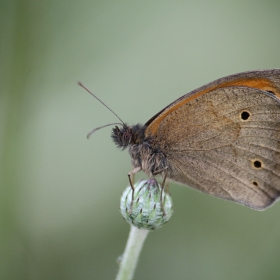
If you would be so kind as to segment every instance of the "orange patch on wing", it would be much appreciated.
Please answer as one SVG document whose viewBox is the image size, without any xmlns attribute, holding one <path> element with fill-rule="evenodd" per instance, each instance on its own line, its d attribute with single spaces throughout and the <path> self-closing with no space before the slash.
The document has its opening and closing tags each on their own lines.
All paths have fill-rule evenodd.
<svg viewBox="0 0 280 280">
<path fill-rule="evenodd" d="M 227 82 L 220 85 L 208 88 L 189 97 L 185 99 L 184 99 L 178 103 L 171 106 L 164 111 L 157 117 L 153 120 L 151 124 L 147 127 L 146 131 L 146 135 L 155 135 L 162 120 L 171 113 L 180 107 L 189 102 L 197 98 L 202 95 L 215 89 L 233 86 L 243 86 L 260 89 L 260 90 L 269 91 L 273 92 L 279 99 L 280 97 L 280 89 L 276 87 L 275 86 L 270 80 L 262 78 L 255 78 L 247 79 L 249 78 L 245 79 L 240 79 L 233 81 Z"/>
<path fill-rule="evenodd" d="M 270 91 L 274 93 L 276 96 L 280 98 L 280 92 L 279 88 L 275 87 L 275 86 L 271 81 L 266 79 L 253 78 L 251 79 L 244 79 L 238 80 L 231 82 L 223 84 L 217 87 L 218 88 L 229 86 L 245 86 L 253 88 L 255 88 L 266 91 Z"/>
</svg>

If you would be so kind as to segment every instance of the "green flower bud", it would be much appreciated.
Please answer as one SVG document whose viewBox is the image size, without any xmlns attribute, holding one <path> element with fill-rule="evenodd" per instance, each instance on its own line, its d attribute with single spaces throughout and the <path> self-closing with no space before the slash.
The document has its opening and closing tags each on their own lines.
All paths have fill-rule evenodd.
<svg viewBox="0 0 280 280">
<path fill-rule="evenodd" d="M 171 196 L 162 189 L 155 179 L 151 179 L 138 182 L 134 185 L 135 190 L 134 191 L 133 203 L 131 205 L 132 195 L 132 189 L 129 185 L 122 194 L 120 201 L 120 210 L 122 215 L 127 222 L 139 228 L 150 230 L 154 230 L 159 228 L 168 221 L 171 217 L 173 212 L 172 207 L 172 201 Z M 161 199 L 161 190 L 162 192 L 162 202 Z"/>
</svg>

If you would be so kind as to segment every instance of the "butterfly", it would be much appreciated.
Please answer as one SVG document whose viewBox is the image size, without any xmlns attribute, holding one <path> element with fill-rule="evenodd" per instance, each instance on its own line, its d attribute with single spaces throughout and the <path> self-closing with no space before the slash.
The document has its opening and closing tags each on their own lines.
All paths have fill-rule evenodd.
<svg viewBox="0 0 280 280">
<path fill-rule="evenodd" d="M 165 107 L 144 124 L 128 125 L 119 118 L 121 123 L 113 128 L 111 137 L 116 145 L 122 149 L 128 148 L 132 163 L 133 169 L 128 175 L 131 187 L 133 188 L 132 175 L 142 170 L 151 178 L 159 174 L 163 175 L 164 179 L 175 181 L 210 195 L 242 204 L 256 210 L 262 210 L 273 204 L 280 196 L 280 69 L 272 69 L 239 73 L 216 80 L 184 95 Z"/>
</svg>

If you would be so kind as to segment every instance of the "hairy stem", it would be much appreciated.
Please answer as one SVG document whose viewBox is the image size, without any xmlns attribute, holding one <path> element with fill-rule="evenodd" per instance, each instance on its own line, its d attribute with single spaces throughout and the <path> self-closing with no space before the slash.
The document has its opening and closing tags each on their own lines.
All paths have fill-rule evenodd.
<svg viewBox="0 0 280 280">
<path fill-rule="evenodd" d="M 116 278 L 116 280 L 131 280 L 133 277 L 134 273 L 142 247 L 147 236 L 149 231 L 144 229 L 139 229 L 133 226 L 131 226 L 129 235 L 124 253 L 122 257 L 120 266 L 118 274 Z"/>
</svg>

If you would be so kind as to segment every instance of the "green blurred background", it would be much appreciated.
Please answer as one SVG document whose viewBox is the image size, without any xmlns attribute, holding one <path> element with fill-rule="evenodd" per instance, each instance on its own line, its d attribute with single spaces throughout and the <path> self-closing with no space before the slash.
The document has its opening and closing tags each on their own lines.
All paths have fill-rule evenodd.
<svg viewBox="0 0 280 280">
<path fill-rule="evenodd" d="M 95 127 L 117 121 L 112 114 L 77 84 L 79 80 L 90 88 L 124 120 L 131 124 L 143 123 L 165 106 L 187 92 L 220 77 L 248 70 L 280 67 L 280 1 L 259 0 L 209 1 L 102 1 L 74 0 L 24 1 L 2 0 L 0 4 L 0 163 L 0 228 L 0 279 L 114 279 L 118 269 L 117 258 L 123 252 L 130 226 L 121 218 L 118 208 L 120 194 L 128 184 L 127 174 L 131 169 L 129 154 L 116 149 L 110 138 L 111 128 L 105 128 L 86 140 L 86 134 Z M 280 202 L 264 212 L 258 212 L 239 205 L 214 198 L 172 183 L 171 188 L 175 212 L 171 221 L 160 230 L 150 233 L 144 246 L 135 277 L 139 279 L 280 279 Z M 139 174 L 138 178 L 145 178 L 145 174 Z"/>
</svg>

